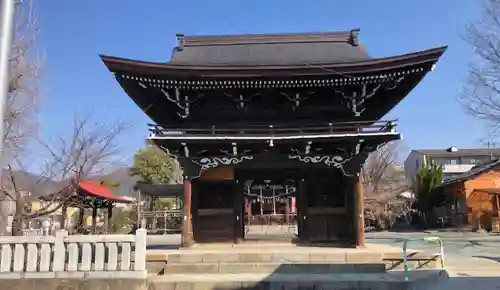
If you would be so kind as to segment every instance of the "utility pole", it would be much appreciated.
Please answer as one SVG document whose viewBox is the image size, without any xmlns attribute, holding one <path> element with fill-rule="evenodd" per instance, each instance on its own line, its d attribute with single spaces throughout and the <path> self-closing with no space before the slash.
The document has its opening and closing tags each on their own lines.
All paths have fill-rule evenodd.
<svg viewBox="0 0 500 290">
<path fill-rule="evenodd" d="M 12 45 L 12 41 L 14 25 L 14 12 L 15 0 L 1 0 L 0 13 L 0 160 L 3 160 L 4 154 L 3 155 L 5 138 L 5 118 L 8 94 L 9 92 L 10 79 L 9 70 L 10 65 L 9 63 Z M 7 223 L 8 213 L 4 212 L 5 208 L 3 201 L 0 201 L 0 236 L 5 235 L 7 228 Z M 0 181 L 3 180 L 4 163 L 0 162 Z"/>
<path fill-rule="evenodd" d="M 15 0 L 1 0 L 0 23 L 0 95 L 0 160 L 3 157 L 5 128 L 5 119 L 7 100 L 10 82 L 9 69 L 9 62 L 12 44 L 14 13 Z M 0 179 L 1 181 L 2 170 L 0 170 Z M 3 169 L 3 163 L 1 167 Z"/>
</svg>

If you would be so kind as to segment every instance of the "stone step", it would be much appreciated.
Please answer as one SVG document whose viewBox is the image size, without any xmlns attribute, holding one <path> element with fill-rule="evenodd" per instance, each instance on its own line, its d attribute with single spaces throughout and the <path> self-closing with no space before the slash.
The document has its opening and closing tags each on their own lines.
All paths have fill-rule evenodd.
<svg viewBox="0 0 500 290">
<path fill-rule="evenodd" d="M 321 252 L 299 252 L 295 251 L 285 252 L 260 252 L 256 251 L 248 252 L 211 252 L 199 253 L 186 251 L 185 253 L 179 252 L 169 254 L 167 259 L 169 263 L 185 263 L 189 264 L 196 263 L 306 263 L 381 263 L 383 260 L 383 254 L 378 252 L 342 252 L 333 252 L 329 251 Z"/>
<path fill-rule="evenodd" d="M 285 273 L 283 274 L 300 273 L 323 274 L 334 273 L 338 274 L 345 273 L 385 273 L 386 269 L 386 265 L 382 263 L 362 264 L 294 264 L 270 263 L 194 263 L 190 264 L 182 263 L 169 263 L 165 265 L 163 274 L 186 274 L 190 273 L 203 274 L 218 274 L 259 273 Z"/>
<path fill-rule="evenodd" d="M 151 276 L 148 282 L 150 289 L 161 290 L 188 289 L 208 290 L 223 289 L 273 289 L 296 290 L 300 289 L 329 290 L 338 290 L 353 289 L 364 290 L 368 289 L 373 290 L 404 290 L 408 289 L 419 290 L 427 290 L 439 283 L 445 282 L 448 278 L 446 271 L 432 271 L 414 271 L 410 272 L 409 281 L 404 281 L 402 272 L 397 272 L 373 274 L 284 274 L 175 274 L 160 276 Z"/>
</svg>

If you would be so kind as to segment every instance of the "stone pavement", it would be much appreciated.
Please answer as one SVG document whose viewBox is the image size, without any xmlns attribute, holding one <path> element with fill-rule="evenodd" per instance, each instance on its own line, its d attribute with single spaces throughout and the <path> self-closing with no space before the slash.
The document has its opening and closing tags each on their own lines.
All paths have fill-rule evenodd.
<svg viewBox="0 0 500 290">
<path fill-rule="evenodd" d="M 270 289 L 291 290 L 302 289 L 331 290 L 360 289 L 365 290 L 402 290 L 406 289 L 423 290 L 428 290 L 430 286 L 447 277 L 445 271 L 416 271 L 411 273 L 408 281 L 404 281 L 402 272 L 371 274 L 364 274 L 362 275 L 354 273 L 348 274 L 284 274 L 224 274 L 220 275 L 206 274 L 199 274 L 195 275 L 187 274 L 179 274 L 159 276 L 150 279 L 150 283 L 154 289 L 170 290 L 179 289 L 208 289 L 212 290 L 219 289 Z"/>
<path fill-rule="evenodd" d="M 383 244 L 400 249 L 403 239 L 407 238 L 429 236 L 439 236 L 444 240 L 445 246 L 445 251 L 446 267 L 451 277 L 448 281 L 432 289 L 439 290 L 451 289 L 458 290 L 481 289 L 481 290 L 496 289 L 500 289 L 500 235 L 484 233 L 475 233 L 463 231 L 438 231 L 436 232 L 412 232 L 400 233 L 388 232 L 366 233 L 367 242 L 372 243 Z M 169 236 L 161 236 L 148 239 L 148 244 L 150 248 L 163 249 L 176 249 L 181 237 L 175 235 Z M 409 246 L 413 249 L 429 252 L 437 252 L 438 246 L 424 242 L 411 242 Z"/>
</svg>

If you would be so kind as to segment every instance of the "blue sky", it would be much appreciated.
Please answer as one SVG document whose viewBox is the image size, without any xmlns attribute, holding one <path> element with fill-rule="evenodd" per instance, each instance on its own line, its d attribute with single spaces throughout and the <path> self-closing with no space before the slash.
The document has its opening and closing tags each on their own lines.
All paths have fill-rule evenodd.
<svg viewBox="0 0 500 290">
<path fill-rule="evenodd" d="M 373 57 L 382 57 L 411 52 L 449 44 L 448 50 L 436 67 L 413 92 L 385 118 L 399 118 L 399 131 L 403 133 L 406 152 L 411 148 L 475 147 L 486 134 L 483 126 L 464 114 L 456 99 L 467 73 L 467 64 L 472 58 L 472 49 L 461 40 L 466 24 L 477 16 L 479 0 L 382 0 L 378 1 L 360 0 L 313 0 L 309 1 L 289 0 L 258 0 L 246 1 L 212 0 L 184 0 L 180 1 L 154 0 L 36 0 L 40 31 L 38 42 L 40 52 L 44 54 L 45 96 L 41 117 L 43 134 L 52 135 L 64 132 L 75 111 L 86 113 L 91 112 L 105 122 L 122 119 L 134 126 L 123 140 L 124 154 L 131 154 L 144 144 L 149 120 L 143 113 L 125 94 L 98 58 L 99 53 L 116 56 L 154 61 L 167 61 L 176 42 L 175 33 L 194 34 L 233 34 L 256 33 L 297 32 L 361 29 L 360 39 Z"/>
</svg>

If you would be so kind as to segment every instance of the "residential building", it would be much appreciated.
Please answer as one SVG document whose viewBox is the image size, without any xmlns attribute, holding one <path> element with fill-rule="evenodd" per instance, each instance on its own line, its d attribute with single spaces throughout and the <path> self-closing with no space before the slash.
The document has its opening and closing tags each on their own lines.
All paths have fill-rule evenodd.
<svg viewBox="0 0 500 290">
<path fill-rule="evenodd" d="M 438 195 L 438 205 L 434 209 L 436 220 L 450 225 L 457 226 L 470 225 L 474 230 L 481 229 L 492 230 L 496 232 L 500 231 L 499 217 L 500 174 L 500 160 L 495 160 L 488 163 L 476 166 L 469 171 L 449 179 L 445 181 L 435 189 L 435 194 Z"/>
<path fill-rule="evenodd" d="M 445 149 L 417 150 L 411 151 L 404 163 L 404 168 L 407 180 L 414 180 L 415 177 L 420 167 L 430 164 L 437 164 L 443 166 L 444 178 L 446 180 L 452 178 L 470 170 L 477 165 L 487 163 L 500 157 L 500 148 L 459 149 L 455 147 Z"/>
</svg>

